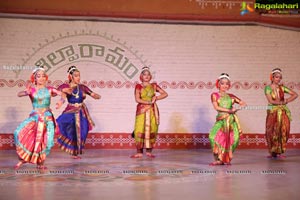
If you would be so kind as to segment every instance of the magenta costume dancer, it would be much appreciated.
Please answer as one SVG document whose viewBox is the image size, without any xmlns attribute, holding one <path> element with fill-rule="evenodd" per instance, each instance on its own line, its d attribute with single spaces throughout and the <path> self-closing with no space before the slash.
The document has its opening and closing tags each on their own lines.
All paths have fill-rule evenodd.
<svg viewBox="0 0 300 200">
<path fill-rule="evenodd" d="M 246 103 L 234 95 L 227 92 L 231 85 L 229 75 L 225 73 L 222 73 L 217 80 L 216 87 L 220 90 L 211 94 L 211 100 L 215 110 L 219 112 L 216 117 L 216 121 L 209 134 L 209 138 L 215 161 L 209 165 L 219 165 L 230 164 L 233 157 L 233 153 L 238 145 L 239 139 L 242 132 L 240 127 L 239 120 L 236 113 L 239 110 L 232 106 L 237 103 L 241 106 L 246 106 Z"/>
<path fill-rule="evenodd" d="M 57 140 L 60 148 L 64 151 L 72 155 L 74 159 L 81 159 L 78 155 L 83 153 L 83 151 L 88 133 L 93 127 L 94 123 L 91 118 L 87 108 L 83 101 L 84 101 L 87 95 L 89 95 L 96 99 L 100 99 L 100 95 L 93 92 L 86 86 L 80 83 L 80 72 L 75 66 L 71 66 L 68 71 L 69 84 L 62 84 L 58 89 L 65 93 L 68 101 L 68 105 L 63 112 L 57 119 L 57 123 L 59 127 L 60 133 Z"/>
<path fill-rule="evenodd" d="M 45 86 L 48 78 L 43 67 L 39 67 L 34 69 L 31 76 L 31 80 L 34 85 L 33 87 L 27 87 L 27 89 L 18 93 L 18 97 L 29 96 L 32 103 L 33 109 L 30 114 L 28 118 L 23 121 L 14 132 L 14 138 L 16 146 L 16 151 L 20 160 L 14 169 L 18 169 L 22 164 L 27 163 L 31 163 L 36 164 L 38 169 L 47 169 L 44 165 L 45 160 L 51 149 L 54 145 L 54 137 L 56 125 L 54 117 L 50 108 L 51 98 L 53 96 L 60 95 L 61 92 L 52 87 Z M 64 99 L 61 99 L 56 106 L 57 110 L 62 104 Z"/>
</svg>

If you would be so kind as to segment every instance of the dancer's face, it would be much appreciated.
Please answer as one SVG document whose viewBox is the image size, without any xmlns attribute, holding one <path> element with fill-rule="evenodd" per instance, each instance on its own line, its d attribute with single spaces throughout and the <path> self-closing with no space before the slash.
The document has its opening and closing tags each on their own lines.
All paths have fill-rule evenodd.
<svg viewBox="0 0 300 200">
<path fill-rule="evenodd" d="M 38 85 L 44 85 L 46 84 L 46 80 L 47 80 L 45 72 L 42 70 L 38 70 L 36 73 L 35 78 L 37 86 Z"/>
<path fill-rule="evenodd" d="M 230 86 L 230 81 L 228 79 L 224 78 L 220 80 L 219 83 L 219 87 L 221 92 L 227 92 L 225 91 L 229 90 Z"/>
<path fill-rule="evenodd" d="M 141 79 L 143 82 L 149 82 L 151 79 L 151 75 L 149 71 L 145 70 L 142 74 Z"/>
<path fill-rule="evenodd" d="M 75 84 L 79 84 L 80 82 L 80 72 L 78 71 L 74 71 L 72 75 L 72 82 Z"/>
<path fill-rule="evenodd" d="M 273 76 L 273 83 L 276 84 L 280 84 L 280 83 L 282 79 L 282 75 L 279 73 L 275 73 Z"/>
</svg>

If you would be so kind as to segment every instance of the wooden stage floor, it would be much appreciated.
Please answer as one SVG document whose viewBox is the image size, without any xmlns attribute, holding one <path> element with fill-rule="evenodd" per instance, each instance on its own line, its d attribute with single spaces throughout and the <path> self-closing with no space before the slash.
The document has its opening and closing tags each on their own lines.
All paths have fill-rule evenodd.
<svg viewBox="0 0 300 200">
<path fill-rule="evenodd" d="M 212 155 L 210 149 L 178 150 L 155 150 L 156 158 L 152 159 L 148 158 L 132 159 L 128 157 L 135 152 L 132 150 L 95 150 L 87 149 L 80 160 L 71 159 L 69 155 L 59 150 L 53 150 L 46 160 L 47 170 L 37 170 L 35 164 L 26 164 L 16 171 L 13 167 L 18 161 L 15 150 L 0 150 L 0 200 L 36 199 L 57 200 L 98 199 L 107 200 L 111 199 L 138 200 L 170 199 L 175 200 L 203 199 L 246 200 L 260 199 L 267 200 L 286 199 L 293 200 L 299 199 L 300 177 L 300 149 L 288 149 L 286 154 L 287 158 L 274 160 L 266 158 L 267 154 L 267 149 L 236 149 L 232 165 L 216 166 L 208 166 L 212 159 Z"/>
</svg>

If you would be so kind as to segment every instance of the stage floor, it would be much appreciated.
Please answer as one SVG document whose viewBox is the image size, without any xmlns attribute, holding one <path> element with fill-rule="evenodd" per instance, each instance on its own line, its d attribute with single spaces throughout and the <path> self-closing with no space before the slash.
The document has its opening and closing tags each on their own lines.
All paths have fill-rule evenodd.
<svg viewBox="0 0 300 200">
<path fill-rule="evenodd" d="M 138 199 L 142 200 L 163 199 L 181 200 L 198 199 L 222 199 L 226 200 L 241 199 L 245 200 L 262 199 L 266 200 L 287 199 L 291 200 L 299 199 L 300 173 L 300 149 L 289 149 L 286 154 L 287 158 L 274 160 L 266 158 L 268 150 L 253 150 L 237 149 L 231 166 L 208 166 L 212 159 L 212 155 L 210 149 L 184 150 L 155 150 L 154 152 L 157 157 L 153 159 L 148 158 L 134 159 L 128 158 L 135 150 L 93 150 L 87 149 L 80 160 L 71 159 L 69 155 L 59 150 L 53 150 L 46 160 L 47 170 L 37 170 L 35 165 L 26 164 L 16 171 L 12 168 L 18 161 L 15 151 L 11 150 L 0 151 L 0 200 L 39 199 L 55 200 L 100 199 L 106 200 L 113 199 Z"/>
</svg>

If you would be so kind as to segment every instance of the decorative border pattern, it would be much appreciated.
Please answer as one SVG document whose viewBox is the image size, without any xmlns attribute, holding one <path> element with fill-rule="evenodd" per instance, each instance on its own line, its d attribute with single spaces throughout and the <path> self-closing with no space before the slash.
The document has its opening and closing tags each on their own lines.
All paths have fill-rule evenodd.
<svg viewBox="0 0 300 200">
<path fill-rule="evenodd" d="M 167 81 L 163 81 L 158 83 L 162 88 L 167 89 L 167 88 L 172 89 L 211 89 L 215 88 L 215 84 L 211 81 L 207 82 L 200 81 L 196 82 L 192 81 L 187 82 L 185 81 L 173 81 L 169 82 Z M 105 81 L 101 80 L 99 81 L 95 80 L 87 81 L 85 80 L 81 82 L 91 88 L 113 88 L 118 89 L 125 88 L 130 89 L 135 87 L 138 82 L 127 81 L 121 82 L 123 81 L 111 81 L 113 80 Z M 253 82 L 251 83 L 246 81 L 242 82 L 241 81 L 237 81 L 232 83 L 232 88 L 237 89 L 249 90 L 250 89 L 256 89 L 254 90 L 263 89 L 269 83 L 265 82 Z M 24 87 L 31 82 L 22 79 L 16 80 L 12 80 L 0 79 L 0 87 L 10 87 L 8 88 L 16 87 L 20 87 L 18 88 Z M 283 84 L 290 88 L 300 90 L 300 82 L 296 83 L 297 82 L 288 82 Z M 65 82 L 60 80 L 50 81 L 49 79 L 48 84 L 50 86 L 57 87 Z"/>
<path fill-rule="evenodd" d="M 207 133 L 190 134 L 182 133 L 162 133 L 158 135 L 156 143 L 155 148 L 160 149 L 206 149 L 210 148 L 210 145 Z M 90 133 L 86 141 L 85 149 L 135 149 L 135 142 L 133 138 L 131 138 L 131 133 Z M 243 149 L 266 149 L 267 145 L 264 134 L 243 134 L 243 137 L 240 141 L 238 148 Z M 13 134 L 10 133 L 6 134 L 0 134 L 0 150 L 11 150 L 15 148 L 14 143 L 14 139 Z M 300 133 L 290 135 L 287 147 L 295 149 L 300 149 Z M 56 144 L 54 148 L 58 148 Z"/>
</svg>

